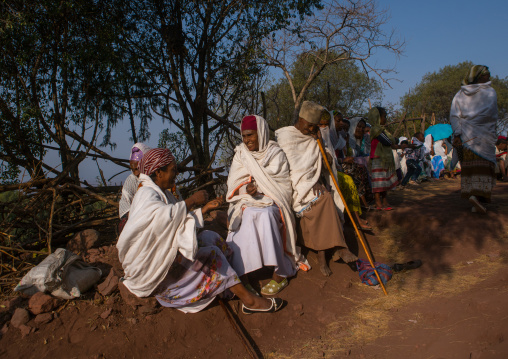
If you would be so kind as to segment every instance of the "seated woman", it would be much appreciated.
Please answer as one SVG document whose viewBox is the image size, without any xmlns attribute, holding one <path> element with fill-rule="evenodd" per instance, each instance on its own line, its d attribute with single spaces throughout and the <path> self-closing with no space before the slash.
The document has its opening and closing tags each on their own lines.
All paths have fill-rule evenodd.
<svg viewBox="0 0 508 359">
<path fill-rule="evenodd" d="M 121 233 L 127 221 L 132 200 L 138 188 L 139 182 L 138 178 L 140 173 L 138 168 L 139 162 L 143 156 L 143 154 L 148 152 L 151 148 L 143 143 L 135 143 L 131 149 L 129 165 L 132 172 L 125 181 L 122 188 L 122 195 L 119 204 L 119 213 L 120 221 L 118 225 L 119 234 Z"/>
<path fill-rule="evenodd" d="M 214 297 L 228 289 L 242 300 L 242 311 L 246 314 L 258 312 L 275 312 L 281 308 L 283 301 L 278 298 L 267 299 L 255 296 L 242 285 L 236 273 L 226 259 L 229 249 L 225 242 L 215 232 L 205 231 L 196 236 L 196 229 L 203 225 L 203 214 L 219 206 L 220 200 L 211 201 L 202 208 L 191 212 L 192 207 L 204 204 L 209 199 L 205 191 L 199 191 L 184 201 L 177 201 L 168 189 L 173 188 L 177 174 L 175 159 L 169 150 L 157 148 L 146 153 L 139 164 L 140 176 L 140 186 L 132 202 L 129 219 L 117 243 L 119 258 L 125 273 L 123 283 L 131 293 L 139 297 L 155 296 L 161 305 L 176 308 L 184 312 L 196 312 L 201 310 L 213 301 Z"/>
<path fill-rule="evenodd" d="M 293 277 L 297 269 L 297 262 L 301 261 L 299 249 L 296 244 L 295 222 L 291 207 L 292 195 L 292 186 L 289 177 L 289 168 L 287 158 L 277 143 L 269 140 L 269 131 L 267 122 L 260 116 L 245 116 L 242 121 L 241 127 L 243 143 L 237 146 L 229 174 L 227 200 L 230 204 L 228 215 L 230 232 L 227 241 L 234 253 L 231 264 L 250 292 L 257 293 L 249 282 L 248 274 L 265 266 L 273 266 L 274 270 L 271 281 L 260 290 L 263 295 L 272 295 L 279 292 L 288 285 L 288 277 Z"/>
<path fill-rule="evenodd" d="M 334 140 L 338 139 L 337 133 L 332 141 L 333 131 L 335 131 L 335 127 L 331 125 L 331 117 L 329 112 L 324 111 L 319 124 L 322 139 L 325 145 L 329 150 L 332 155 L 334 161 L 337 168 L 337 178 L 339 186 L 348 207 L 353 214 L 359 226 L 363 230 L 369 231 L 373 228 L 369 225 L 368 221 L 360 217 L 362 213 L 360 199 L 356 185 L 352 177 L 344 173 L 335 154 Z"/>
</svg>

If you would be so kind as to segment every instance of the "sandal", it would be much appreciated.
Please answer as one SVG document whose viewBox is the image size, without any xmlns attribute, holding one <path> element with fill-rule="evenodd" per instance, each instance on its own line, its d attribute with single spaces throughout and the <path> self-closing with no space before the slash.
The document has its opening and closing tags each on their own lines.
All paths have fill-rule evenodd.
<svg viewBox="0 0 508 359">
<path fill-rule="evenodd" d="M 376 207 L 376 210 L 389 211 L 393 210 L 395 208 L 388 206 L 390 207 Z"/>
<path fill-rule="evenodd" d="M 410 261 L 404 264 L 396 263 L 391 266 L 394 272 L 399 272 L 403 270 L 414 269 L 418 268 L 422 265 L 422 261 L 420 260 L 416 260 L 414 261 Z"/>
<path fill-rule="evenodd" d="M 246 284 L 244 286 L 248 291 L 257 296 L 260 297 L 260 294 L 254 289 L 250 283 Z"/>
<path fill-rule="evenodd" d="M 373 228 L 370 224 L 366 223 L 368 224 L 361 226 L 363 225 L 359 225 L 359 228 L 364 231 L 372 231 L 373 229 Z"/>
<path fill-rule="evenodd" d="M 283 305 L 284 301 L 280 298 L 267 298 L 271 301 L 271 305 L 270 308 L 266 309 L 253 309 L 246 307 L 243 303 L 242 306 L 242 311 L 244 314 L 265 313 L 272 313 L 277 311 L 280 310 Z"/>
<path fill-rule="evenodd" d="M 284 289 L 288 284 L 288 282 L 287 278 L 285 278 L 279 283 L 278 283 L 274 280 L 273 279 L 268 283 L 264 286 L 263 286 L 261 290 L 261 294 L 266 295 L 274 295 L 278 293 Z"/>
</svg>

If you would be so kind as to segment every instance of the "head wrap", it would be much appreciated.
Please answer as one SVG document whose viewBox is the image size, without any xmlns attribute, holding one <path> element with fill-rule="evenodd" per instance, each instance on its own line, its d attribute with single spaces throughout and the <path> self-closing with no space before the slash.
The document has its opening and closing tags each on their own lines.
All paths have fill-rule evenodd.
<svg viewBox="0 0 508 359">
<path fill-rule="evenodd" d="M 308 101 L 304 101 L 302 104 L 299 114 L 299 117 L 302 118 L 306 121 L 313 124 L 319 124 L 321 117 L 322 114 L 325 109 L 324 107 L 314 102 Z"/>
<path fill-rule="evenodd" d="M 168 165 L 175 160 L 174 156 L 169 149 L 156 148 L 148 151 L 142 158 L 139 164 L 139 168 L 140 172 L 148 176 L 152 175 L 156 170 L 164 167 Z"/>
<path fill-rule="evenodd" d="M 484 74 L 489 73 L 490 74 L 489 70 L 487 66 L 479 65 L 474 65 L 474 67 L 473 65 L 464 79 L 463 78 L 462 85 L 465 85 L 476 84 L 480 76 Z"/>
<path fill-rule="evenodd" d="M 398 144 L 400 145 L 403 141 L 408 141 L 408 138 L 406 137 L 400 137 L 399 140 Z"/>
<path fill-rule="evenodd" d="M 257 129 L 257 125 L 256 116 L 252 115 L 251 115 L 244 117 L 242 120 L 241 127 L 241 131 L 248 130 L 252 130 L 256 131 Z"/>
<path fill-rule="evenodd" d="M 130 161 L 140 161 L 144 154 L 146 154 L 151 148 L 143 143 L 135 143 L 131 149 L 130 157 Z"/>
<path fill-rule="evenodd" d="M 500 140 L 507 141 L 508 139 L 507 137 L 503 136 L 498 136 L 498 140 Z"/>
</svg>

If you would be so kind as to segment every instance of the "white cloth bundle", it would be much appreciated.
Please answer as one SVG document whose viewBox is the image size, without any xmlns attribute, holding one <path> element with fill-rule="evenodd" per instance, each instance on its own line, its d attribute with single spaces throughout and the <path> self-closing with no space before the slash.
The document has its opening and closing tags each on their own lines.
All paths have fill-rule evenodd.
<svg viewBox="0 0 508 359">
<path fill-rule="evenodd" d="M 496 126 L 498 118 L 497 101 L 497 95 L 490 82 L 485 83 L 475 84 L 461 86 L 461 90 L 456 94 L 452 102 L 450 113 L 450 122 L 455 136 L 460 136 L 464 146 L 481 157 L 496 164 L 495 150 L 496 134 Z"/>
<path fill-rule="evenodd" d="M 201 209 L 188 213 L 185 202 L 178 202 L 169 191 L 163 191 L 146 175 L 140 174 L 139 178 L 142 185 L 138 190 L 133 200 L 128 220 L 117 242 L 119 258 L 124 270 L 125 286 L 134 294 L 139 297 L 145 297 L 150 295 L 165 277 L 178 252 L 190 260 L 194 260 L 197 249 L 196 226 L 203 227 L 203 221 Z"/>
<path fill-rule="evenodd" d="M 318 182 L 321 175 L 322 165 L 322 158 L 318 144 L 316 140 L 310 136 L 304 135 L 297 129 L 293 126 L 288 126 L 280 129 L 275 132 L 278 143 L 286 155 L 289 163 L 290 171 L 290 177 L 293 187 L 293 211 L 298 212 L 301 210 L 317 196 L 313 192 L 313 186 Z M 344 205 L 333 184 L 330 174 L 326 171 L 324 176 L 331 189 L 335 203 L 338 209 L 343 222 L 343 217 Z M 331 168 L 333 173 L 337 172 L 335 164 L 332 160 Z M 324 149 L 329 152 L 328 148 Z"/>
<path fill-rule="evenodd" d="M 230 231 L 235 231 L 240 227 L 243 207 L 267 207 L 276 204 L 280 209 L 286 232 L 285 252 L 292 255 L 294 262 L 300 261 L 300 251 L 296 244 L 295 221 L 292 211 L 292 187 L 289 178 L 289 165 L 285 154 L 276 142 L 269 140 L 269 130 L 266 121 L 260 116 L 256 116 L 259 150 L 251 152 L 243 142 L 235 148 L 235 155 L 229 172 L 227 200 L 230 204 L 228 214 Z M 239 194 L 234 196 L 235 191 L 253 180 L 255 181 L 259 192 L 263 194 L 255 197 L 248 194 Z"/>
</svg>

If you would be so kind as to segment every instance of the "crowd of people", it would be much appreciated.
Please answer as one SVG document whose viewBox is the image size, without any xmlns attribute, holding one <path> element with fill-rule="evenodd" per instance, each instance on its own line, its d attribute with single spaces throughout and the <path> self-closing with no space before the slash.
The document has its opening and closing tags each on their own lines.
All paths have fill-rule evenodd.
<svg viewBox="0 0 508 359">
<path fill-rule="evenodd" d="M 201 311 L 218 295 L 229 296 L 234 294 L 241 300 L 243 314 L 270 313 L 279 310 L 283 304 L 282 298 L 272 297 L 283 290 L 298 270 L 309 271 L 310 265 L 303 253 L 310 250 L 317 252 L 319 270 L 325 276 L 332 275 L 327 258 L 354 266 L 358 258 L 348 247 L 344 232 L 346 205 L 352 214 L 350 220 L 365 232 L 373 229 L 365 218 L 365 210 L 392 211 L 387 194 L 394 189 L 403 190 L 424 180 L 439 179 L 445 171 L 461 172 L 461 194 L 473 205 L 472 212 L 485 212 L 497 174 L 504 181 L 507 177 L 507 141 L 505 137 L 495 138 L 497 115 L 496 95 L 490 84 L 488 67 L 474 65 L 452 103 L 450 120 L 453 131 L 453 137 L 436 139 L 417 131 L 410 140 L 405 137 L 395 138 L 386 128 L 387 112 L 383 107 L 372 107 L 366 116 L 347 119 L 337 110 L 329 111 L 317 103 L 306 101 L 302 104 L 296 124 L 275 130 L 275 140 L 271 140 L 269 127 L 265 119 L 256 115 L 245 116 L 241 123 L 242 142 L 236 148 L 228 176 L 226 201 L 229 205 L 227 216 L 228 237 L 224 239 L 214 232 L 203 230 L 203 215 L 220 207 L 224 200 L 220 198 L 209 201 L 207 191 L 199 191 L 184 200 L 174 185 L 177 173 L 176 160 L 168 149 L 154 148 L 138 143 L 132 147 L 130 161 L 132 173 L 125 182 L 119 207 L 120 235 L 117 245 L 124 272 L 123 283 L 137 297 L 155 296 L 161 305 L 189 312 Z M 264 267 L 270 267 L 271 279 L 259 292 L 252 286 L 250 274 Z"/>
</svg>

